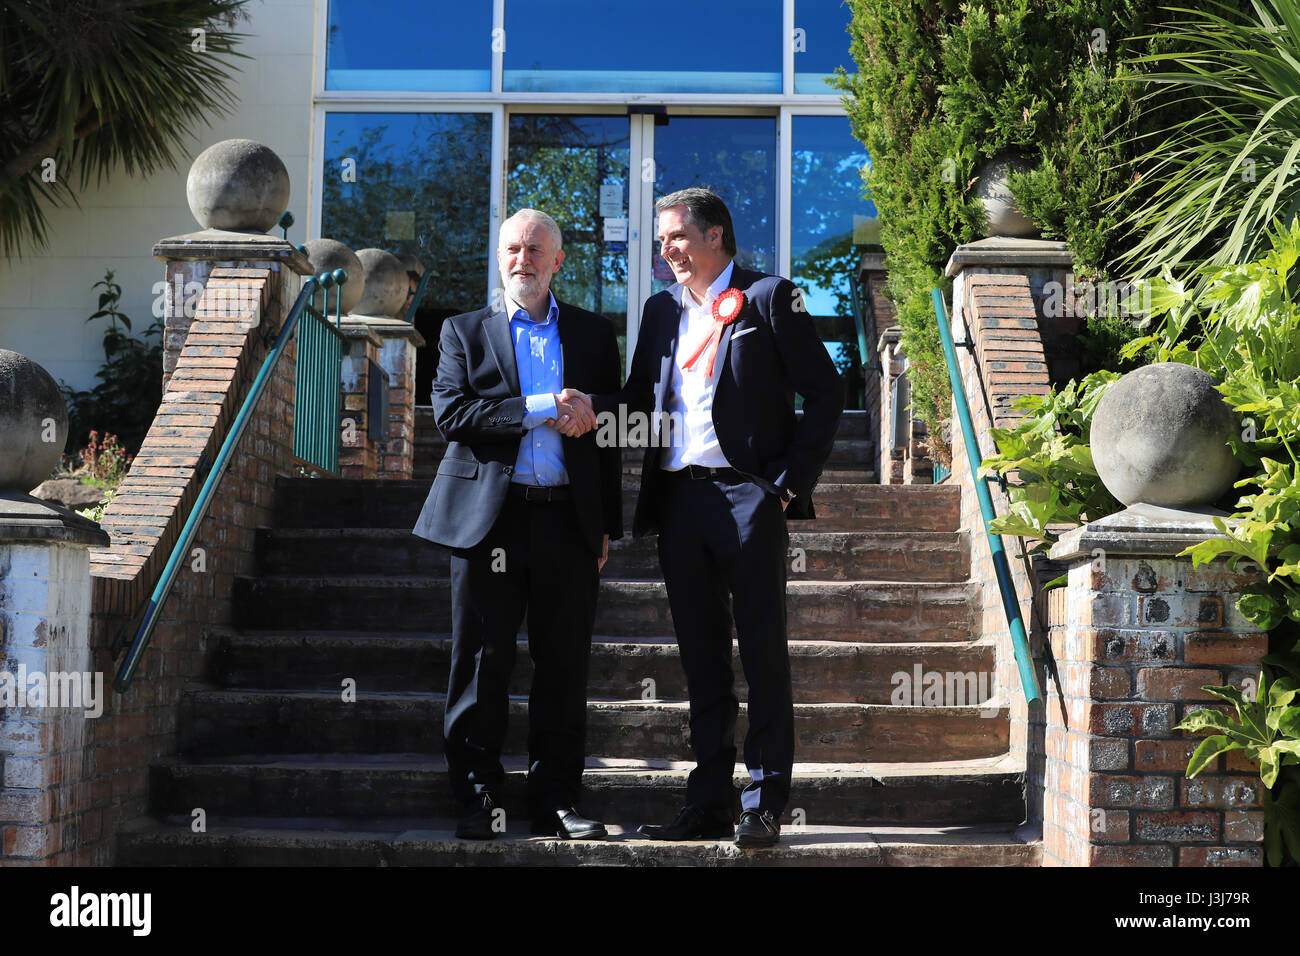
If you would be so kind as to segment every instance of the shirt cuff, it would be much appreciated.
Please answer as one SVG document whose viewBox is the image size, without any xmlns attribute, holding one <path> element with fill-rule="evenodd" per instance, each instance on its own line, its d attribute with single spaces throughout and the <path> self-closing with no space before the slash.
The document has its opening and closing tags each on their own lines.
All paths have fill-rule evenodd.
<svg viewBox="0 0 1300 956">
<path fill-rule="evenodd" d="M 557 407 L 554 394 L 538 394 L 527 396 L 525 400 L 525 415 L 523 421 L 524 430 L 531 430 L 551 418 L 555 418 L 557 414 Z"/>
</svg>

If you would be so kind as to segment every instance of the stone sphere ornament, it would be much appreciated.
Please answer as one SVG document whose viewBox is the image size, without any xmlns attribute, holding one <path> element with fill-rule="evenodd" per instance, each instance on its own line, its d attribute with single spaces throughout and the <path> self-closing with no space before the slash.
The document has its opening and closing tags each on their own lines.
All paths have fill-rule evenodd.
<svg viewBox="0 0 1300 956">
<path fill-rule="evenodd" d="M 364 269 L 365 279 L 362 295 L 354 310 L 357 314 L 392 317 L 398 313 L 406 301 L 409 290 L 409 282 L 406 270 L 396 256 L 384 250 L 371 248 L 358 250 L 356 254 Z"/>
<path fill-rule="evenodd" d="M 992 157 L 977 170 L 978 180 L 975 187 L 975 194 L 983 204 L 987 220 L 986 236 L 1023 237 L 1037 236 L 1039 232 L 1037 225 L 1020 210 L 1009 187 L 1009 178 L 1012 173 L 1028 172 L 1031 166 L 1027 160 L 1013 155 Z"/>
<path fill-rule="evenodd" d="M 1110 386 L 1099 402 L 1092 421 L 1090 440 L 1094 464 L 1105 487 L 1126 506 L 1139 502 L 1173 508 L 1211 505 L 1230 489 L 1240 467 L 1227 442 L 1239 433 L 1234 411 L 1215 388 L 1217 380 L 1206 372 L 1182 363 L 1158 363 L 1129 372 Z"/>
<path fill-rule="evenodd" d="M 228 139 L 212 145 L 198 155 L 191 166 L 187 180 L 187 198 L 192 213 L 201 227 L 228 231 L 265 233 L 276 225 L 290 202 L 290 181 L 287 169 L 276 153 L 264 145 L 248 139 Z"/>
<path fill-rule="evenodd" d="M 365 270 L 361 261 L 352 249 L 339 241 L 327 238 L 307 240 L 303 245 L 315 275 L 341 268 L 347 273 L 347 281 L 341 288 L 341 313 L 351 314 L 362 297 L 365 284 Z"/>
<path fill-rule="evenodd" d="M 41 484 L 57 466 L 68 437 L 68 416 L 63 396 L 56 382 L 45 369 L 25 356 L 0 348 L 0 490 L 15 490 L 26 493 Z"/>
</svg>

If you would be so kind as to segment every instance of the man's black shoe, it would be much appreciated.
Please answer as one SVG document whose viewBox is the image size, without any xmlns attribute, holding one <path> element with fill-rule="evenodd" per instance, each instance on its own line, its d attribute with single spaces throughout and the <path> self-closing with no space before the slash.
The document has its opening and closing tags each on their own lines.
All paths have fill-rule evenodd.
<svg viewBox="0 0 1300 956">
<path fill-rule="evenodd" d="M 498 834 L 498 830 L 495 826 L 497 808 L 490 794 L 479 794 L 465 802 L 462 816 L 456 828 L 455 835 L 461 839 L 488 840 L 494 839 Z"/>
<path fill-rule="evenodd" d="M 740 823 L 737 828 L 735 842 L 739 847 L 769 847 L 777 844 L 780 836 L 780 826 L 776 814 L 770 811 L 746 810 L 741 813 Z"/>
<path fill-rule="evenodd" d="M 671 841 L 732 838 L 734 826 L 730 819 L 716 814 L 706 814 L 687 804 L 673 823 L 665 826 L 655 825 L 643 825 L 638 828 L 638 833 L 648 839 Z"/>
<path fill-rule="evenodd" d="M 608 835 L 607 830 L 603 823 L 585 818 L 573 807 L 557 809 L 541 816 L 535 816 L 532 823 L 532 834 L 557 836 L 568 839 L 605 839 Z"/>
</svg>

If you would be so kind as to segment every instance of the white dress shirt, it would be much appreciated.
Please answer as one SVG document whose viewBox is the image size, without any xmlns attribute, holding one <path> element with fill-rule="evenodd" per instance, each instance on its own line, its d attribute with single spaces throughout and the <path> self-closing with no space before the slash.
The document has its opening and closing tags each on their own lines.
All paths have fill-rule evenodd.
<svg viewBox="0 0 1300 956">
<path fill-rule="evenodd" d="M 722 363 L 720 354 L 715 364 L 713 377 L 708 376 L 708 364 L 703 355 L 689 371 L 681 368 L 681 361 L 697 349 L 713 329 L 712 305 L 717 296 L 728 288 L 734 267 L 732 261 L 707 289 L 704 303 L 699 304 L 686 286 L 678 284 L 671 291 L 681 304 L 681 314 L 671 380 L 665 399 L 665 410 L 673 421 L 682 423 L 684 428 L 674 433 L 674 441 L 664 448 L 661 468 L 672 471 L 680 470 L 689 464 L 711 467 L 731 467 L 719 445 L 712 417 L 713 396 Z"/>
</svg>

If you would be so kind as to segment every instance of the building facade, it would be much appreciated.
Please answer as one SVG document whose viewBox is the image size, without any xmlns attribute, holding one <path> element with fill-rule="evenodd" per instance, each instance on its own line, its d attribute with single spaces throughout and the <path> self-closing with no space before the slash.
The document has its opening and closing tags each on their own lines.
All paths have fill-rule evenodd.
<svg viewBox="0 0 1300 956">
<path fill-rule="evenodd" d="M 252 0 L 237 87 L 239 107 L 193 140 L 189 155 L 232 135 L 263 141 L 286 160 L 292 183 L 290 240 L 329 235 L 355 248 L 377 247 L 417 256 L 432 271 L 416 322 L 431 343 L 443 317 L 488 304 L 499 284 L 493 250 L 498 225 L 515 210 L 529 205 L 551 212 L 565 232 L 566 262 L 554 286 L 559 297 L 612 319 L 626 355 L 634 344 L 641 303 L 673 280 L 654 248 L 653 201 L 686 185 L 711 185 L 733 210 L 743 264 L 794 278 L 833 353 L 853 339 L 850 275 L 878 238 L 874 208 L 861 194 L 866 151 L 852 136 L 840 96 L 829 81 L 838 67 L 850 68 L 847 6 L 836 0 L 700 0 L 675 18 L 621 3 L 560 0 L 543 6 L 515 0 Z M 111 267 L 124 288 L 123 309 L 141 327 L 162 311 L 159 268 L 148 252 L 159 238 L 192 230 L 192 218 L 176 197 L 184 195 L 183 168 L 140 181 L 120 173 L 82 196 L 83 207 L 54 211 L 51 246 L 42 254 L 0 266 L 0 344 L 35 358 L 72 387 L 89 388 L 99 365 L 99 330 L 84 323 L 94 308 L 91 286 Z M 437 350 L 424 349 L 419 363 L 417 401 L 426 403 Z"/>
</svg>

